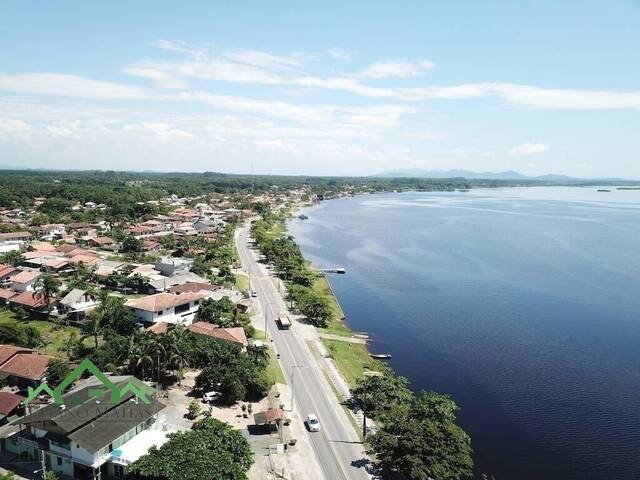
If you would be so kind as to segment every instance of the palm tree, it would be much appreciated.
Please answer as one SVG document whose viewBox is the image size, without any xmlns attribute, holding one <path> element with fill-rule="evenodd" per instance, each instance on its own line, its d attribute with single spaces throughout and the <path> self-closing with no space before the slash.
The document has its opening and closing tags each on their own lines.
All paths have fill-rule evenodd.
<svg viewBox="0 0 640 480">
<path fill-rule="evenodd" d="M 59 292 L 60 288 L 60 281 L 51 274 L 49 273 L 45 273 L 38 279 L 35 286 L 37 292 L 41 293 L 45 297 L 47 304 L 47 315 L 49 318 L 51 311 L 51 298 L 55 296 Z"/>
<path fill-rule="evenodd" d="M 88 338 L 93 337 L 95 349 L 99 348 L 98 347 L 98 340 L 100 336 L 103 332 L 105 327 L 102 320 L 102 316 L 98 314 L 94 314 L 89 316 L 89 322 L 85 324 L 83 328 L 84 334 L 82 340 Z"/>
<path fill-rule="evenodd" d="M 126 361 L 130 373 L 135 375 L 140 370 L 142 374 L 142 379 L 145 380 L 147 368 L 153 369 L 154 357 L 154 344 L 152 336 L 147 332 L 136 332 L 130 339 L 126 355 L 127 355 Z"/>
<path fill-rule="evenodd" d="M 183 326 L 179 325 L 167 334 L 168 358 L 169 366 L 177 372 L 178 380 L 178 385 L 181 385 L 182 376 L 185 367 L 188 367 L 191 355 L 190 348 L 191 333 Z"/>
</svg>

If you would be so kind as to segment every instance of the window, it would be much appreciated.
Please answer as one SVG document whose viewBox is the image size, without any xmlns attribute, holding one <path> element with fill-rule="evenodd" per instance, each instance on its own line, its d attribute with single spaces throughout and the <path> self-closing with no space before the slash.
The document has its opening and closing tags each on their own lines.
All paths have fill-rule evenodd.
<svg viewBox="0 0 640 480">
<path fill-rule="evenodd" d="M 121 465 L 117 464 L 113 464 L 113 468 L 114 476 L 117 479 L 123 479 L 124 477 L 124 467 Z"/>
<path fill-rule="evenodd" d="M 175 307 L 175 313 L 176 315 L 187 311 L 190 309 L 190 304 L 188 303 L 181 305 Z"/>
<path fill-rule="evenodd" d="M 58 466 L 62 466 L 63 462 L 63 459 L 60 457 L 56 457 L 57 463 Z"/>
</svg>

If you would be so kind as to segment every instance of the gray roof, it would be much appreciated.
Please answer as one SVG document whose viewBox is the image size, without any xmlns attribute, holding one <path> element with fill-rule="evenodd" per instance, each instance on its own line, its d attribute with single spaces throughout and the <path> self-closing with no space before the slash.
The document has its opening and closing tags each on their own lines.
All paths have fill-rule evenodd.
<svg viewBox="0 0 640 480">
<path fill-rule="evenodd" d="M 134 394 L 130 391 L 126 393 L 118 404 L 111 404 L 111 391 L 106 391 L 100 396 L 91 396 L 89 391 L 98 385 L 94 378 L 63 396 L 65 407 L 53 403 L 15 421 L 14 424 L 25 424 L 47 431 L 48 435 L 55 437 L 65 437 L 79 445 L 90 452 L 95 452 L 108 445 L 125 433 L 151 417 L 164 408 L 162 404 L 152 397 L 149 404 L 133 401 Z M 122 377 L 108 377 L 120 389 L 129 381 L 139 384 L 142 382 L 131 375 Z"/>
<path fill-rule="evenodd" d="M 81 289 L 73 289 L 59 302 L 65 306 L 69 306 L 79 302 L 86 291 Z"/>
<path fill-rule="evenodd" d="M 147 283 L 157 290 L 164 290 L 176 285 L 180 285 L 191 282 L 200 283 L 210 283 L 208 279 L 202 277 L 192 272 L 182 272 L 184 273 L 179 273 L 172 276 L 157 280 L 151 280 Z"/>
</svg>

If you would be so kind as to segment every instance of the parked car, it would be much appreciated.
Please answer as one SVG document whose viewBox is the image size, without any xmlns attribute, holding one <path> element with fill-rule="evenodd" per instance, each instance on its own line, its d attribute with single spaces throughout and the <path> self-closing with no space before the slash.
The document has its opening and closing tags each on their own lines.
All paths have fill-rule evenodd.
<svg viewBox="0 0 640 480">
<path fill-rule="evenodd" d="M 306 424 L 307 422 L 307 428 L 308 428 L 310 432 L 317 432 L 321 430 L 320 423 L 318 418 L 315 414 L 311 413 L 307 416 Z"/>
<path fill-rule="evenodd" d="M 221 392 L 211 391 L 206 393 L 205 393 L 202 398 L 203 402 L 208 403 L 209 403 L 213 402 L 217 400 L 221 397 Z"/>
<path fill-rule="evenodd" d="M 258 295 L 256 291 L 254 290 L 252 290 L 250 294 L 251 297 L 254 298 L 258 297 Z"/>
</svg>

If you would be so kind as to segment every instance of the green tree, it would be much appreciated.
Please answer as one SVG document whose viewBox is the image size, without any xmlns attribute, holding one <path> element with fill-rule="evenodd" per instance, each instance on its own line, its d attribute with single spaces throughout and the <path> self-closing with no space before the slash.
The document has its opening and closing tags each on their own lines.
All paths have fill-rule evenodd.
<svg viewBox="0 0 640 480">
<path fill-rule="evenodd" d="M 47 316 L 50 316 L 51 310 L 51 301 L 58 293 L 60 289 L 61 284 L 59 280 L 49 273 L 44 273 L 36 282 L 35 287 L 36 291 L 43 295 L 45 297 L 47 304 Z"/>
<path fill-rule="evenodd" d="M 299 307 L 300 310 L 311 323 L 317 327 L 323 328 L 327 326 L 332 316 L 332 312 L 326 299 L 316 292 L 309 290 L 302 303 Z"/>
<path fill-rule="evenodd" d="M 169 441 L 159 448 L 152 447 L 149 452 L 131 465 L 128 470 L 131 477 L 135 480 L 245 480 L 247 472 L 253 461 L 253 455 L 247 441 L 240 432 L 213 418 L 206 418 L 194 425 L 193 430 L 171 434 Z"/>
<path fill-rule="evenodd" d="M 132 235 L 127 235 L 124 239 L 121 244 L 121 248 L 122 252 L 130 253 L 134 253 L 142 251 L 142 242 L 138 239 Z"/>
<path fill-rule="evenodd" d="M 369 437 L 370 450 L 377 458 L 383 479 L 401 478 L 407 480 L 464 480 L 471 479 L 473 475 L 473 465 L 471 444 L 468 436 L 455 422 L 455 411 L 457 407 L 450 397 L 433 392 L 422 392 L 408 405 L 396 406 L 389 416 L 389 420 L 384 422 L 375 434 Z"/>
<path fill-rule="evenodd" d="M 67 362 L 63 360 L 58 358 L 54 358 L 49 362 L 47 372 L 47 384 L 55 386 L 62 382 L 66 376 L 70 373 L 70 369 L 68 367 Z"/>
<path fill-rule="evenodd" d="M 378 418 L 393 411 L 395 407 L 408 404 L 412 401 L 413 395 L 409 389 L 407 380 L 403 377 L 395 375 L 391 372 L 387 372 L 378 376 L 366 376 L 360 379 L 355 387 L 352 391 L 353 400 L 372 418 Z"/>
<path fill-rule="evenodd" d="M 201 411 L 201 407 L 199 401 L 194 399 L 189 403 L 188 408 L 188 418 L 192 419 L 192 420 L 196 418 L 200 415 Z"/>
<path fill-rule="evenodd" d="M 19 265 L 24 260 L 24 256 L 20 250 L 13 250 L 0 255 L 0 264 L 10 265 L 15 267 Z"/>
</svg>

